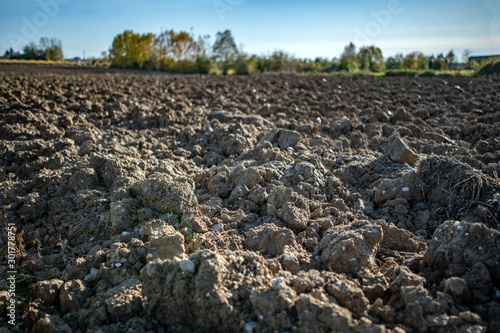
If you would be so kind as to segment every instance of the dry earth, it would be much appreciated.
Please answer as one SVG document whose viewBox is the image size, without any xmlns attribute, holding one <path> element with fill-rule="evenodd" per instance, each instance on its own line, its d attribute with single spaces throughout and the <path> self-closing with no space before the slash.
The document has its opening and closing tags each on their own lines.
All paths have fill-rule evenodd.
<svg viewBox="0 0 500 333">
<path fill-rule="evenodd" d="M 48 68 L 3 66 L 0 73 L 1 225 L 17 224 L 17 272 L 17 327 L 7 325 L 7 281 L 2 273 L 0 300 L 0 332 L 238 332 L 500 332 L 500 251 L 498 175 L 500 171 L 500 78 L 394 78 L 321 76 L 184 76 L 122 72 L 98 72 Z M 1 256 L 1 272 L 8 272 L 6 256 Z M 2 249 L 8 248 L 5 231 L 0 239 Z"/>
</svg>

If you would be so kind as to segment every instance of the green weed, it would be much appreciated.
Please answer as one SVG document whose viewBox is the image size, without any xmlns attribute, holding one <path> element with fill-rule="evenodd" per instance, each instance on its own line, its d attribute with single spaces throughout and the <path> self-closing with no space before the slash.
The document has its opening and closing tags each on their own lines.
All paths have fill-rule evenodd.
<svg viewBox="0 0 500 333">
<path fill-rule="evenodd" d="M 181 223 L 185 222 L 189 229 L 191 230 L 192 234 L 195 234 L 196 232 L 192 225 L 190 221 L 184 217 L 183 213 L 180 212 L 174 209 L 172 209 L 168 212 L 177 216 L 179 220 L 180 224 Z"/>
</svg>

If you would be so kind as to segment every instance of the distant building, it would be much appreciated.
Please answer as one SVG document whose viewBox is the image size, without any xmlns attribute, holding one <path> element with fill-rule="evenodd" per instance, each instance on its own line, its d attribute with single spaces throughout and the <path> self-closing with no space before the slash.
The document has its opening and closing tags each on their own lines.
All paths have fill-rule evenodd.
<svg viewBox="0 0 500 333">
<path fill-rule="evenodd" d="M 469 63 L 479 63 L 484 60 L 495 58 L 500 58 L 500 54 L 496 54 L 498 55 L 491 55 L 477 56 L 473 56 L 469 57 Z"/>
<path fill-rule="evenodd" d="M 75 62 L 76 63 L 81 64 L 82 62 L 81 58 L 77 57 L 71 59 L 67 59 L 67 61 L 71 62 Z"/>
</svg>

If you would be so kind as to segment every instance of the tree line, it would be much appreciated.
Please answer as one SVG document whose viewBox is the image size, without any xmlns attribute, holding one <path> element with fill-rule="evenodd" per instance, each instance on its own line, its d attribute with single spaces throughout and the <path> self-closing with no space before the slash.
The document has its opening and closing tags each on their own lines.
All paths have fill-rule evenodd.
<svg viewBox="0 0 500 333">
<path fill-rule="evenodd" d="M 4 52 L 4 58 L 9 59 L 37 60 L 61 61 L 65 59 L 62 51 L 62 44 L 59 39 L 53 38 L 42 37 L 38 44 L 32 42 L 28 44 L 23 48 L 23 52 L 14 51 L 12 47 Z"/>
<path fill-rule="evenodd" d="M 420 52 L 413 52 L 405 56 L 398 54 L 385 60 L 382 53 L 381 49 L 375 46 L 362 46 L 358 51 L 353 43 L 348 44 L 339 58 L 328 59 L 324 58 L 308 59 L 298 59 L 284 51 L 277 50 L 270 54 L 260 56 L 247 54 L 238 48 L 230 30 L 216 33 L 214 44 L 210 44 L 209 35 L 197 37 L 191 33 L 184 31 L 176 32 L 172 30 L 164 31 L 157 35 L 151 33 L 141 34 L 128 30 L 114 37 L 110 50 L 109 59 L 112 67 L 119 68 L 132 68 L 180 73 L 248 74 L 254 73 L 277 72 L 321 73 L 342 72 L 384 72 L 388 70 L 452 70 L 457 68 L 457 59 L 452 49 L 447 55 L 427 56 Z M 469 50 L 464 57 L 468 58 Z"/>
<path fill-rule="evenodd" d="M 348 72 L 370 72 L 381 73 L 390 71 L 409 70 L 453 70 L 457 68 L 457 58 L 452 49 L 446 55 L 442 54 L 427 56 L 420 52 L 413 52 L 405 56 L 400 53 L 392 57 L 384 59 L 381 49 L 375 46 L 363 46 L 358 49 L 352 42 L 345 47 L 339 58 L 298 59 L 283 50 L 277 50 L 267 55 L 250 55 L 242 51 L 242 47 L 238 47 L 230 30 L 216 33 L 213 44 L 209 35 L 195 36 L 192 32 L 168 30 L 163 31 L 158 34 L 148 33 L 142 34 L 127 30 L 114 37 L 109 53 L 104 55 L 105 61 L 113 68 L 143 69 L 176 73 L 187 73 L 244 74 L 276 72 L 315 73 Z M 23 52 L 15 52 L 11 49 L 5 52 L 4 58 L 17 59 L 52 60 L 59 61 L 64 59 L 61 42 L 59 39 L 43 37 L 38 44 L 30 43 L 23 48 Z M 471 50 L 466 50 L 462 56 L 466 63 Z"/>
</svg>

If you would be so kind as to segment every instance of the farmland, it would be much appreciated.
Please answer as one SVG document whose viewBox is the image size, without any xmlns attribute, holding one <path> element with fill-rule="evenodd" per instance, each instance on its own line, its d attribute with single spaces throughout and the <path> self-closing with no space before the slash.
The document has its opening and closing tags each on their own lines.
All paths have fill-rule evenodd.
<svg viewBox="0 0 500 333">
<path fill-rule="evenodd" d="M 494 332 L 500 330 L 500 211 L 498 174 L 500 170 L 500 79 L 496 77 L 407 77 L 266 75 L 228 76 L 194 75 L 39 67 L 20 64 L 0 67 L 1 225 L 16 225 L 16 270 L 22 277 L 16 285 L 18 331 L 182 332 L 186 331 L 305 332 L 337 331 L 354 332 Z M 1 325 L 6 326 L 8 280 L 2 278 L 0 298 Z M 2 249 L 8 247 L 7 233 L 1 234 Z M 3 273 L 9 270 L 6 256 L 0 262 Z"/>
</svg>

